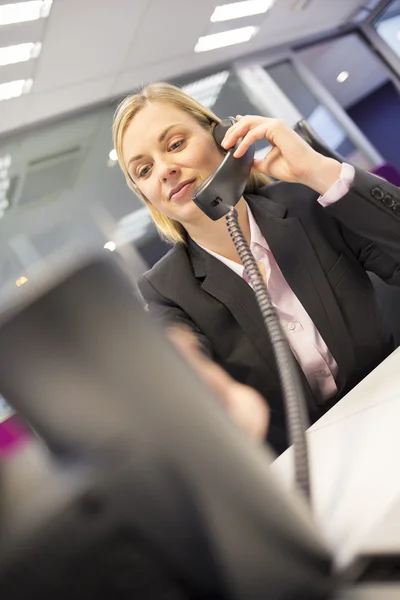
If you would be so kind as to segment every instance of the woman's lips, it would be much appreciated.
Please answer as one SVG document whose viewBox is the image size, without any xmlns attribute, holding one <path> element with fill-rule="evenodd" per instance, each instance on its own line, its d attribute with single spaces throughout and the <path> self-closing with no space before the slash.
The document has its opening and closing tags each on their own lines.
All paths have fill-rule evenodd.
<svg viewBox="0 0 400 600">
<path fill-rule="evenodd" d="M 187 195 L 191 187 L 195 180 L 193 179 L 184 184 L 184 186 L 180 188 L 177 192 L 171 195 L 170 200 L 173 201 L 178 201 L 184 199 Z"/>
</svg>

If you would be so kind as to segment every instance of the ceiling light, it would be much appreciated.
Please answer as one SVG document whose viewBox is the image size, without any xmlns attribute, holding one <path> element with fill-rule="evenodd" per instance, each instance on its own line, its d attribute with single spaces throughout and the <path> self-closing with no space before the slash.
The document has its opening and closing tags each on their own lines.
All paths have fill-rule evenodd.
<svg viewBox="0 0 400 600">
<path fill-rule="evenodd" d="M 116 248 L 116 246 L 115 242 L 111 241 L 108 241 L 104 246 L 104 248 L 110 251 L 114 251 Z"/>
<path fill-rule="evenodd" d="M 114 149 L 112 149 L 109 154 L 109 159 L 114 162 L 118 160 L 117 151 Z"/>
<path fill-rule="evenodd" d="M 20 96 L 23 94 L 29 93 L 32 87 L 33 81 L 31 78 L 26 80 L 17 80 L 2 84 L 0 84 L 0 100 L 6 100 Z"/>
<path fill-rule="evenodd" d="M 38 42 L 36 43 L 26 43 L 10 46 L 0 48 L 0 66 L 24 62 L 37 57 L 40 53 L 42 44 Z"/>
<path fill-rule="evenodd" d="M 275 4 L 276 0 L 249 0 L 221 5 L 216 7 L 210 19 L 211 22 L 218 22 L 260 14 L 267 12 Z"/>
<path fill-rule="evenodd" d="M 0 25 L 4 25 L 29 21 L 31 21 L 47 17 L 50 12 L 53 0 L 33 0 L 31 1 L 0 5 Z"/>
<path fill-rule="evenodd" d="M 21 287 L 23 285 L 28 282 L 28 279 L 24 276 L 23 276 L 16 280 L 16 285 L 17 287 Z"/>
<path fill-rule="evenodd" d="M 337 76 L 337 80 L 340 84 L 341 83 L 345 81 L 346 81 L 349 76 L 349 73 L 347 71 L 343 71 Z"/>
<path fill-rule="evenodd" d="M 202 52 L 241 43 L 249 41 L 254 36 L 258 30 L 258 27 L 252 26 L 245 27 L 200 37 L 194 49 L 195 52 Z"/>
</svg>

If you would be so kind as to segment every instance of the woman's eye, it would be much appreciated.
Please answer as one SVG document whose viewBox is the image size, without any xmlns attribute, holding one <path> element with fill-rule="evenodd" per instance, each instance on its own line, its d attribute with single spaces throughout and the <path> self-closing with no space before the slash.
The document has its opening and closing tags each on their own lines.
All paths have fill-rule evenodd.
<svg viewBox="0 0 400 600">
<path fill-rule="evenodd" d="M 140 176 L 138 177 L 144 177 L 149 172 L 150 168 L 151 167 L 147 166 L 145 167 L 139 171 L 138 175 Z"/>
<path fill-rule="evenodd" d="M 169 151 L 173 151 L 173 150 L 177 149 L 183 144 L 184 140 L 179 140 L 170 145 L 168 149 Z"/>
</svg>

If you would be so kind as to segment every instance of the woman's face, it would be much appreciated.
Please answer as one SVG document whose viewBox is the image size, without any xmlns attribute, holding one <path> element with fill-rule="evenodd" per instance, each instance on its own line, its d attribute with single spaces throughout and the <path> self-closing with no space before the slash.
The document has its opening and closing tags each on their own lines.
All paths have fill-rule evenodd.
<svg viewBox="0 0 400 600">
<path fill-rule="evenodd" d="M 138 112 L 126 129 L 123 140 L 123 157 L 131 178 L 136 186 L 148 200 L 152 204 L 165 215 L 185 225 L 203 219 L 204 215 L 191 199 L 194 189 L 215 170 L 222 160 L 222 155 L 215 143 L 210 132 L 205 129 L 190 115 L 171 104 L 160 102 L 149 103 Z"/>
</svg>

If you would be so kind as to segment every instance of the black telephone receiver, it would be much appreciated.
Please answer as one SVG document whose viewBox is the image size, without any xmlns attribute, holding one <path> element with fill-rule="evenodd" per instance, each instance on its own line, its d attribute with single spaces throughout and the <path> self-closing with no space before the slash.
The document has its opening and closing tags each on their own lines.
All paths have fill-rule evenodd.
<svg viewBox="0 0 400 600">
<path fill-rule="evenodd" d="M 221 163 L 213 174 L 202 183 L 194 192 L 192 199 L 197 206 L 209 217 L 215 221 L 226 215 L 229 211 L 230 207 L 235 206 L 241 197 L 245 189 L 250 173 L 255 151 L 255 145 L 250 146 L 244 155 L 239 158 L 234 158 L 233 154 L 238 146 L 242 138 L 227 152 L 224 148 L 225 155 Z M 228 129 L 237 121 L 232 117 L 228 117 L 216 125 L 212 134 L 219 147 Z"/>
</svg>

